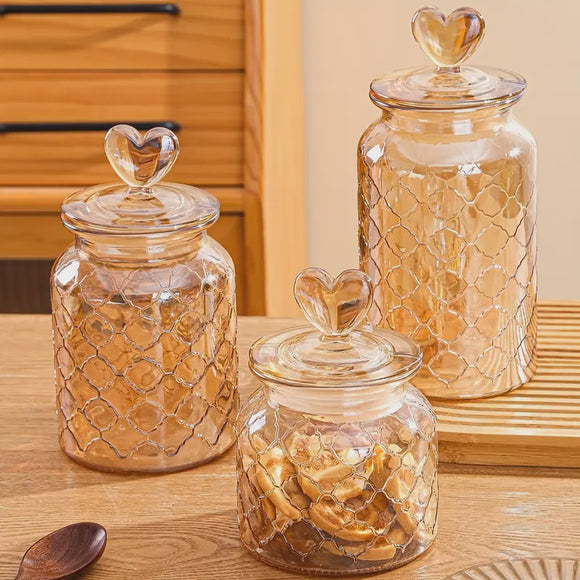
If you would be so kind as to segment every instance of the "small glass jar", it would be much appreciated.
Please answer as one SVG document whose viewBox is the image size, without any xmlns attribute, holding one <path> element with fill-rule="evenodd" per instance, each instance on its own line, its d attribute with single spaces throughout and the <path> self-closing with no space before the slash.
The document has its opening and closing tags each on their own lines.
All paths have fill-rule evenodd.
<svg viewBox="0 0 580 580">
<path fill-rule="evenodd" d="M 238 418 L 237 463 L 239 520 L 242 542 L 255 557 L 271 565 L 311 574 L 345 575 L 388 570 L 410 561 L 426 550 L 435 539 L 438 507 L 437 448 L 434 412 L 425 397 L 408 382 L 422 364 L 419 345 L 398 333 L 359 326 L 372 302 L 372 286 L 369 277 L 356 270 L 347 270 L 334 280 L 323 270 L 310 268 L 298 275 L 294 289 L 297 301 L 314 327 L 292 328 L 258 340 L 250 350 L 250 369 L 263 383 L 244 406 Z"/>
<path fill-rule="evenodd" d="M 179 152 L 177 137 L 167 129 L 156 127 L 142 136 L 134 128 L 120 124 L 109 131 L 105 140 L 105 151 L 114 169 L 125 183 L 93 187 L 76 192 L 63 203 L 63 224 L 75 233 L 75 241 L 54 264 L 52 275 L 52 304 L 59 439 L 63 452 L 82 464 L 107 471 L 140 472 L 161 472 L 185 469 L 210 460 L 228 449 L 235 440 L 234 422 L 238 409 L 235 286 L 233 262 L 225 250 L 207 234 L 207 228 L 219 218 L 219 204 L 212 195 L 190 186 L 158 182 L 171 168 Z"/>
<path fill-rule="evenodd" d="M 423 8 L 413 18 L 413 35 L 437 67 L 394 72 L 372 81 L 370 98 L 382 111 L 382 116 L 366 130 L 359 143 L 359 237 L 361 267 L 376 283 L 375 301 L 370 314 L 372 323 L 397 330 L 417 340 L 423 349 L 424 365 L 417 378 L 417 386 L 430 397 L 457 399 L 496 395 L 520 386 L 532 378 L 535 368 L 536 332 L 536 146 L 531 134 L 514 118 L 511 106 L 521 98 L 527 83 L 520 75 L 501 70 L 458 65 L 472 53 L 483 36 L 484 22 L 475 10 L 464 7 L 446 16 L 434 8 Z"/>
</svg>

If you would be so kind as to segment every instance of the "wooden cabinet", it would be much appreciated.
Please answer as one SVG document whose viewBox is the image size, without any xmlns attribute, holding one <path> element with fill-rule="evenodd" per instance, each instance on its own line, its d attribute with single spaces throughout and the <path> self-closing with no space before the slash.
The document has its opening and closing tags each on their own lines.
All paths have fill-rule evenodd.
<svg viewBox="0 0 580 580">
<path fill-rule="evenodd" d="M 175 0 L 174 5 L 179 13 L 162 12 L 124 13 L 92 13 L 62 14 L 6 13 L 0 17 L 0 68 L 4 70 L 147 70 L 244 70 L 244 0 Z M 90 7 L 95 4 L 104 5 L 118 10 L 120 4 L 143 4 L 142 0 L 78 0 L 78 4 Z M 51 2 L 47 0 L 11 0 L 10 4 L 21 6 L 63 4 L 62 0 Z"/>
<path fill-rule="evenodd" d="M 72 238 L 60 224 L 60 204 L 67 194 L 86 185 L 117 181 L 103 154 L 104 129 L 120 122 L 152 124 L 171 122 L 180 126 L 181 156 L 169 179 L 210 189 L 222 204 L 222 216 L 211 232 L 233 256 L 237 271 L 239 313 L 283 315 L 296 314 L 291 288 L 295 274 L 307 263 L 304 211 L 301 24 L 299 0 L 175 0 L 176 14 L 151 12 L 131 13 L 124 13 L 134 0 L 79 0 L 85 13 L 23 14 L 24 9 L 55 11 L 55 5 L 46 0 L 10 0 L 11 11 L 0 14 L 0 311 L 47 311 L 49 264 Z M 117 13 L 89 13 L 100 3 Z M 99 131 L 79 130 L 79 123 L 98 124 Z M 69 11 L 77 4 L 57 3 L 57 11 Z M 57 132 L 45 123 L 62 124 L 70 130 Z"/>
<path fill-rule="evenodd" d="M 67 194 L 84 186 L 118 180 L 106 160 L 103 150 L 104 130 L 92 131 L 78 130 L 78 124 L 142 123 L 153 126 L 167 121 L 177 125 L 181 148 L 180 158 L 168 179 L 208 188 L 221 202 L 222 216 L 210 232 L 231 254 L 236 264 L 239 312 L 245 314 L 265 312 L 261 206 L 259 194 L 244 187 L 244 0 L 179 0 L 176 4 L 179 14 L 155 13 L 49 14 L 10 13 L 0 16 L 0 212 L 0 298 L 0 311 L 47 311 L 48 266 L 73 239 L 60 222 L 60 205 Z M 45 130 L 42 124 L 65 124 L 69 131 Z M 21 261 L 26 260 L 28 285 L 15 272 L 24 273 Z M 117 11 L 121 5 L 117 0 L 104 1 Z M 39 5 L 35 2 L 19 0 L 18 6 Z M 96 2 L 89 0 L 82 3 L 90 9 Z M 44 1 L 44 10 L 53 5 Z"/>
</svg>

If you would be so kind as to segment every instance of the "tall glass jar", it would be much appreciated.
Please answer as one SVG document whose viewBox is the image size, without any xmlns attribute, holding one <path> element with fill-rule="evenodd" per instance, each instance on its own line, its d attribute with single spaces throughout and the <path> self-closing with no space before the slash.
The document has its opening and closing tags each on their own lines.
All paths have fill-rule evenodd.
<svg viewBox="0 0 580 580">
<path fill-rule="evenodd" d="M 102 470 L 156 472 L 180 470 L 208 461 L 225 451 L 235 441 L 234 424 L 238 403 L 234 265 L 228 254 L 205 230 L 219 217 L 219 204 L 211 194 L 192 187 L 170 183 L 157 183 L 171 168 L 179 152 L 177 137 L 165 128 L 152 129 L 142 136 L 132 127 L 120 125 L 108 132 L 105 145 L 107 157 L 125 183 L 99 186 L 82 190 L 68 198 L 63 205 L 63 223 L 75 233 L 75 241 L 55 263 L 52 274 L 52 298 L 59 441 L 65 453 L 80 463 Z"/>
<path fill-rule="evenodd" d="M 484 21 L 474 9 L 462 8 L 446 16 L 433 7 L 417 11 L 411 24 L 416 41 L 437 66 L 392 73 L 372 81 L 370 96 L 383 115 L 366 130 L 359 143 L 359 240 L 361 267 L 370 274 L 377 287 L 370 315 L 373 323 L 398 330 L 415 338 L 423 349 L 424 365 L 415 382 L 428 397 L 469 398 L 495 395 L 516 388 L 531 379 L 535 369 L 536 321 L 536 146 L 532 137 L 513 116 L 511 107 L 522 95 L 527 84 L 520 75 L 501 70 L 459 66 L 475 49 L 483 35 Z"/>
<path fill-rule="evenodd" d="M 347 575 L 387 570 L 413 560 L 431 545 L 436 535 L 438 500 L 437 467 L 437 445 L 434 413 L 426 398 L 408 382 L 422 363 L 419 345 L 398 333 L 361 326 L 372 300 L 372 285 L 367 275 L 355 270 L 346 270 L 334 281 L 325 271 L 313 268 L 303 271 L 296 280 L 295 296 L 313 327 L 291 328 L 255 342 L 250 352 L 250 369 L 263 383 L 240 412 L 238 420 L 237 461 L 239 519 L 242 543 L 255 557 L 271 565 L 311 574 Z"/>
</svg>

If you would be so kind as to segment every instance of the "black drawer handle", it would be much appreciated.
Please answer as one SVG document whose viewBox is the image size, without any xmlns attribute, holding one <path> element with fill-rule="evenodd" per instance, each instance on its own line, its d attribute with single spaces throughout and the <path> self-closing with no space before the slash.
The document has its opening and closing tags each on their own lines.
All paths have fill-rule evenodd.
<svg viewBox="0 0 580 580">
<path fill-rule="evenodd" d="M 105 132 L 115 125 L 119 124 L 119 122 L 99 122 L 55 123 L 0 123 L 0 134 L 15 133 L 58 132 Z M 147 130 L 156 127 L 163 127 L 176 132 L 180 130 L 180 124 L 174 121 L 154 121 L 150 122 L 129 122 L 125 123 L 134 127 L 139 130 Z"/>
<path fill-rule="evenodd" d="M 181 12 L 179 6 L 173 3 L 127 3 L 125 4 L 0 4 L 0 16 L 11 14 L 119 14 L 152 13 L 172 15 L 177 15 Z"/>
</svg>

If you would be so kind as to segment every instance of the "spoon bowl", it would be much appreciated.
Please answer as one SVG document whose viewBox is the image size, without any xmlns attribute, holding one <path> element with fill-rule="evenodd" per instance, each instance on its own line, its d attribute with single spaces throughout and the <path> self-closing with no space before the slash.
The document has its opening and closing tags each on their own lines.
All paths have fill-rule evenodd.
<svg viewBox="0 0 580 580">
<path fill-rule="evenodd" d="M 64 580 L 72 577 L 84 571 L 101 557 L 106 546 L 107 534 L 104 527 L 96 523 L 83 522 L 70 525 L 55 531 L 37 541 L 25 553 L 15 580 Z"/>
</svg>

